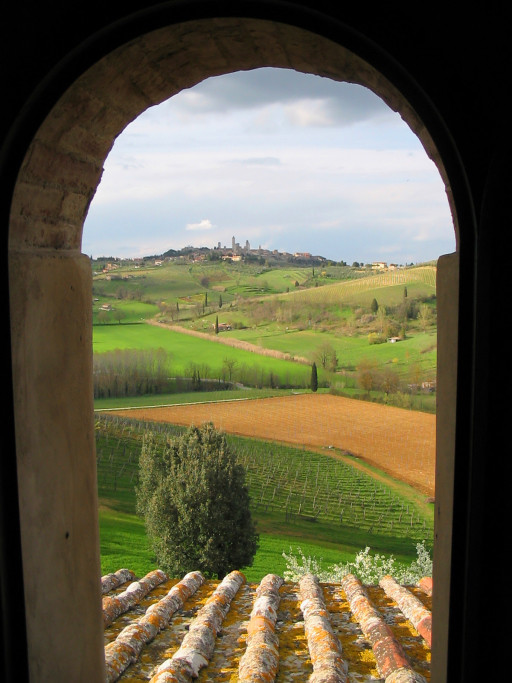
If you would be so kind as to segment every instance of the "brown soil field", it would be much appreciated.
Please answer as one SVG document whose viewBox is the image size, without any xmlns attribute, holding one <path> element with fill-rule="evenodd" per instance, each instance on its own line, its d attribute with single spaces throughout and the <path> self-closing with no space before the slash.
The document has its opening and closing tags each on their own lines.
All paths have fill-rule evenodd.
<svg viewBox="0 0 512 683">
<path fill-rule="evenodd" d="M 185 425 L 199 425 L 205 422 L 212 422 L 216 428 L 232 434 L 302 446 L 316 450 L 321 449 L 334 456 L 329 447 L 347 452 L 433 497 L 435 493 L 435 437 L 436 419 L 435 415 L 325 394 L 303 394 L 277 398 L 215 402 L 113 411 L 137 419 Z"/>
</svg>

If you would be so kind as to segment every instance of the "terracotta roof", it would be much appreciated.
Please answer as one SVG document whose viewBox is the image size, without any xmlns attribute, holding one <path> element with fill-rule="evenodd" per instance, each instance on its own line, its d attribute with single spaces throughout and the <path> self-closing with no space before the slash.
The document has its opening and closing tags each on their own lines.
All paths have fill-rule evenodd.
<svg viewBox="0 0 512 683">
<path fill-rule="evenodd" d="M 231 572 L 223 581 L 205 580 L 200 572 L 191 572 L 182 579 L 170 579 L 158 569 L 139 579 L 129 570 L 123 569 L 102 578 L 107 681 L 150 681 L 154 683 L 183 683 L 191 681 L 285 682 L 306 681 L 313 683 L 360 683 L 371 681 L 390 683 L 419 683 L 430 679 L 431 607 L 432 579 L 426 576 L 415 586 L 401 586 L 391 577 L 384 577 L 378 586 L 363 586 L 355 576 L 347 575 L 340 584 L 320 584 L 316 576 L 308 574 L 295 584 L 273 574 L 268 575 L 258 584 L 248 583 L 241 572 Z"/>
</svg>

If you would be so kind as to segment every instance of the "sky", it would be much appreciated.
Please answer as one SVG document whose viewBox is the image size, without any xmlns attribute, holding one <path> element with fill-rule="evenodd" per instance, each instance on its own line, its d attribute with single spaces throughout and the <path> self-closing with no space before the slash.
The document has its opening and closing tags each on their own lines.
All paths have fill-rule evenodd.
<svg viewBox="0 0 512 683">
<path fill-rule="evenodd" d="M 456 250 L 453 223 L 443 183 L 437 169 L 405 122 L 368 88 L 290 70 L 265 68 L 210 78 L 139 115 L 118 137 L 104 165 L 104 172 L 84 224 L 82 252 L 90 255 L 128 258 L 162 254 L 170 248 L 230 246 L 233 235 L 239 244 L 291 252 L 308 252 L 338 261 L 356 262 L 421 263 Z"/>
</svg>

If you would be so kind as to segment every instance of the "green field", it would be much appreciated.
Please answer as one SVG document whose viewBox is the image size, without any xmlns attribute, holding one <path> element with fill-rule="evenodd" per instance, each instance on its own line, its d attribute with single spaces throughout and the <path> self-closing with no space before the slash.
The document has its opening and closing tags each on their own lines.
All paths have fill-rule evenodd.
<svg viewBox="0 0 512 683">
<path fill-rule="evenodd" d="M 286 296 L 304 303 L 337 304 L 350 304 L 360 306 L 369 306 L 374 297 L 378 297 L 380 303 L 388 305 L 398 302 L 403 295 L 405 285 L 408 290 L 408 296 L 428 296 L 436 292 L 436 268 L 429 265 L 415 268 L 405 269 L 379 274 L 370 274 L 366 277 L 326 285 L 322 287 L 312 287 L 305 289 L 298 289 L 289 292 Z"/>
<path fill-rule="evenodd" d="M 101 327 L 115 327 L 128 324 L 139 323 L 147 319 L 153 318 L 159 313 L 159 309 L 157 305 L 129 299 L 121 300 L 113 302 L 110 298 L 101 297 L 93 304 L 93 325 Z M 102 323 L 100 308 L 104 304 L 111 305 L 113 310 L 107 313 L 107 321 Z"/>
<path fill-rule="evenodd" d="M 165 267 L 145 266 L 139 267 L 129 265 L 107 274 L 98 274 L 94 276 L 93 288 L 96 294 L 115 298 L 119 291 L 124 290 L 127 298 L 137 297 L 140 301 L 148 298 L 154 301 L 159 301 L 167 299 L 175 299 L 194 295 L 204 291 L 204 287 L 200 283 L 200 276 L 196 276 L 193 271 L 186 265 L 173 264 Z"/>
<path fill-rule="evenodd" d="M 103 576 L 122 568 L 130 568 L 137 576 L 141 577 L 158 567 L 154 556 L 148 545 L 143 520 L 133 514 L 123 513 L 109 507 L 99 507 L 101 572 Z M 283 574 L 286 568 L 286 562 L 282 555 L 283 552 L 296 551 L 299 546 L 305 554 L 322 560 L 325 567 L 336 563 L 352 561 L 361 547 L 344 549 L 334 542 L 312 542 L 303 537 L 260 533 L 259 548 L 251 567 L 242 569 L 248 581 L 256 582 L 269 573 Z M 407 562 L 414 558 L 410 555 L 396 555 L 396 559 Z"/>
<path fill-rule="evenodd" d="M 262 540 L 253 568 L 245 568 L 248 578 L 255 581 L 268 572 L 284 566 L 282 552 L 300 546 L 303 551 L 324 558 L 327 564 L 351 559 L 368 544 L 375 551 L 392 554 L 402 562 L 415 559 L 415 543 L 424 539 L 430 542 L 433 534 L 433 506 L 411 488 L 380 474 L 378 483 L 371 468 L 353 467 L 349 457 L 340 459 L 291 447 L 273 445 L 255 440 L 228 435 L 228 441 L 246 468 L 252 511 Z M 123 566 L 146 572 L 154 567 L 154 559 L 145 539 L 143 523 L 134 514 L 135 504 L 134 487 L 137 481 L 138 463 L 142 437 L 147 425 L 124 419 L 97 416 L 97 456 L 102 572 L 107 573 Z M 151 430 L 158 430 L 162 439 L 184 429 L 170 425 L 152 425 Z"/>
<path fill-rule="evenodd" d="M 293 362 L 260 355 L 241 349 L 230 347 L 216 342 L 145 324 L 95 325 L 93 335 L 93 352 L 98 353 L 120 349 L 164 349 L 169 352 L 171 359 L 171 375 L 176 376 L 189 376 L 190 368 L 192 364 L 202 367 L 202 377 L 217 379 L 225 376 L 223 369 L 224 361 L 228 357 L 235 362 L 239 373 L 245 368 L 248 372 L 253 369 L 256 379 L 262 372 L 266 375 L 272 374 L 279 378 L 279 382 L 299 387 L 307 386 L 310 378 L 310 367 Z"/>
<path fill-rule="evenodd" d="M 249 398 L 266 398 L 291 395 L 292 391 L 288 389 L 255 389 L 247 390 L 235 389 L 229 389 L 218 391 L 173 393 L 141 396 L 136 398 L 130 397 L 102 398 L 95 399 L 94 404 L 96 411 L 117 410 L 132 407 L 135 403 L 137 407 L 159 406 L 205 402 L 226 401 Z M 294 395 L 301 391 L 293 390 Z"/>
<path fill-rule="evenodd" d="M 341 266 L 327 265 L 321 268 L 281 266 L 267 267 L 258 264 L 172 261 L 161 265 L 124 266 L 115 272 L 94 275 L 93 316 L 93 349 L 95 355 L 116 350 L 166 350 L 169 361 L 169 377 L 190 377 L 197 372 L 201 378 L 234 382 L 250 387 L 283 387 L 306 388 L 310 382 L 310 364 L 316 362 L 320 387 L 330 387 L 333 392 L 359 398 L 383 401 L 394 405 L 435 412 L 435 392 L 421 391 L 422 382 L 435 383 L 437 372 L 437 337 L 435 287 L 436 267 L 430 264 L 381 273 Z M 287 354 L 301 362 L 293 362 L 218 343 L 236 340 L 273 353 Z M 162 321 L 208 335 L 211 339 L 199 338 L 145 324 L 149 318 Z M 320 361 L 326 345 L 335 356 L 335 366 Z M 216 322 L 232 327 L 214 335 Z M 372 376 L 371 385 L 360 378 L 363 372 Z M 94 395 L 108 395 L 109 389 L 104 387 Z M 175 389 L 161 387 L 160 391 L 187 389 L 176 384 Z M 385 340 L 398 336 L 399 341 L 391 344 Z M 108 312 L 99 310 L 105 304 L 112 308 Z M 122 382 L 111 389 L 118 394 Z M 379 314 L 371 310 L 376 301 Z M 377 338 L 385 343 L 370 343 Z"/>
<path fill-rule="evenodd" d="M 266 348 L 288 353 L 293 356 L 308 358 L 312 363 L 316 357 L 319 348 L 326 343 L 332 345 L 336 351 L 339 359 L 338 370 L 355 370 L 364 358 L 373 357 L 379 365 L 390 364 L 401 374 L 406 376 L 414 371 L 418 363 L 424 372 L 435 370 L 437 359 L 437 341 L 435 332 L 415 332 L 402 341 L 394 344 L 387 343 L 369 347 L 367 338 L 360 336 L 341 336 L 335 332 L 316 332 L 308 330 L 282 330 L 267 326 L 260 328 L 254 328 L 232 332 L 222 333 L 227 337 L 231 336 Z"/>
</svg>

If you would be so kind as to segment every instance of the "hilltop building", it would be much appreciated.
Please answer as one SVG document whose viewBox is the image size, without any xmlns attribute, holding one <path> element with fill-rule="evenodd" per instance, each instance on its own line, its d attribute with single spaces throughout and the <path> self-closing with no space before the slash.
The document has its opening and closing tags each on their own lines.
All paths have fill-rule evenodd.
<svg viewBox="0 0 512 683">
<path fill-rule="evenodd" d="M 328 260 L 324 257 L 319 255 L 313 255 L 308 252 L 300 252 L 290 253 L 285 251 L 281 252 L 277 249 L 265 249 L 260 245 L 256 248 L 252 250 L 249 240 L 246 240 L 243 248 L 236 240 L 235 236 L 232 236 L 230 248 L 223 246 L 218 241 L 214 250 L 222 253 L 223 260 L 235 260 L 240 261 L 247 257 L 251 257 L 270 259 L 274 261 L 291 261 L 295 260 L 324 262 Z"/>
</svg>

